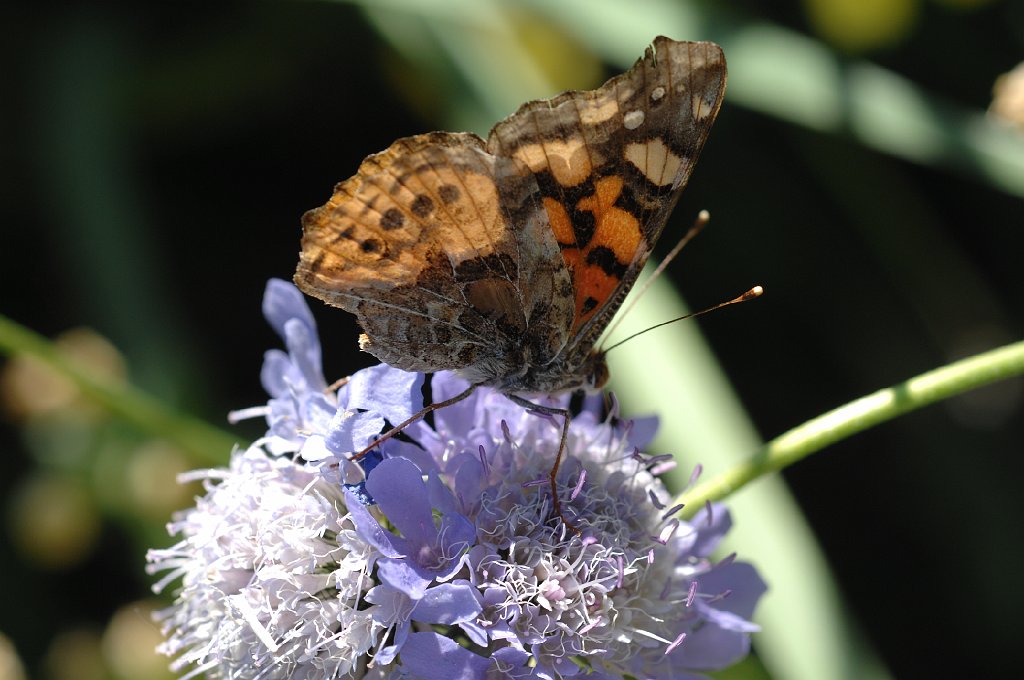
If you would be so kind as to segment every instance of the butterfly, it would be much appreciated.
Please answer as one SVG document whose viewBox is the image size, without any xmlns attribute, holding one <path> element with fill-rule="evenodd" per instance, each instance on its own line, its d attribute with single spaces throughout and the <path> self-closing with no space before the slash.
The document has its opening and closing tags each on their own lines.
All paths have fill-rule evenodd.
<svg viewBox="0 0 1024 680">
<path fill-rule="evenodd" d="M 557 510 L 558 502 L 554 480 L 568 428 L 569 412 L 532 403 L 526 396 L 602 387 L 609 377 L 604 352 L 595 346 L 640 273 L 689 178 L 723 100 L 727 73 L 722 48 L 710 42 L 682 42 L 659 36 L 631 68 L 594 90 L 564 92 L 550 99 L 529 102 L 493 127 L 486 140 L 471 133 L 433 132 L 400 139 L 383 152 L 365 158 L 354 177 L 337 184 L 328 203 L 304 214 L 302 248 L 294 282 L 306 293 L 355 314 L 363 332 L 359 347 L 396 368 L 420 372 L 454 370 L 471 383 L 463 398 L 478 386 L 490 386 L 529 408 L 564 415 L 562 444 L 550 477 Z M 431 411 L 458 399 L 428 407 Z"/>
</svg>

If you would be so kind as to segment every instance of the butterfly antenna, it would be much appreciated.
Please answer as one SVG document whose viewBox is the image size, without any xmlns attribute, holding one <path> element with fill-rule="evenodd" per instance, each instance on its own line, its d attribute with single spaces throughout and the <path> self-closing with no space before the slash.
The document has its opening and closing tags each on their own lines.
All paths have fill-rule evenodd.
<svg viewBox="0 0 1024 680">
<path fill-rule="evenodd" d="M 628 305 L 617 315 L 615 320 L 605 333 L 605 337 L 609 337 L 612 333 L 642 297 L 647 290 L 688 243 L 701 232 L 711 219 L 708 210 L 701 210 L 698 215 L 693 225 L 684 235 L 668 254 L 658 265 L 650 277 L 638 289 Z"/>
<path fill-rule="evenodd" d="M 635 333 L 607 348 L 603 350 L 606 353 L 632 339 L 647 332 L 671 323 L 700 316 L 727 306 L 751 300 L 761 296 L 764 292 L 763 287 L 758 285 L 750 289 L 744 293 L 732 299 L 702 310 L 684 315 L 667 321 L 662 322 Z"/>
</svg>

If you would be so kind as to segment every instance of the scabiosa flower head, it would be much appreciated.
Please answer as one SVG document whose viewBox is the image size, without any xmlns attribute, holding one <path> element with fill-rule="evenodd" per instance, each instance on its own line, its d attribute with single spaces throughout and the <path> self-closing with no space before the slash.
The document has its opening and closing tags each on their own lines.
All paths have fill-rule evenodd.
<svg viewBox="0 0 1024 680">
<path fill-rule="evenodd" d="M 150 571 L 169 571 L 155 587 L 157 592 L 179 576 L 183 579 L 175 606 L 157 614 L 167 639 L 159 650 L 177 658 L 172 665 L 174 671 L 194 667 L 185 677 L 201 673 L 213 678 L 277 678 L 360 677 L 365 668 L 365 656 L 381 628 L 369 612 L 360 608 L 361 599 L 372 585 L 369 573 L 373 555 L 371 547 L 361 540 L 347 516 L 342 490 L 283 458 L 272 458 L 256 447 L 234 454 L 229 470 L 211 470 L 197 475 L 206 480 L 207 492 L 194 509 L 173 521 L 168 529 L 184 538 L 170 549 L 149 551 Z"/>
<path fill-rule="evenodd" d="M 710 506 L 686 523 L 663 505 L 668 495 L 655 474 L 665 461 L 638 453 L 653 434 L 653 420 L 630 423 L 598 416 L 602 400 L 590 398 L 572 424 L 557 483 L 563 512 L 582 533 L 570 531 L 554 510 L 546 477 L 560 445 L 561 419 L 524 409 L 500 394 L 484 388 L 414 424 L 357 465 L 350 458 L 422 407 L 425 388 L 435 403 L 463 392 L 469 385 L 452 374 L 436 374 L 430 380 L 381 365 L 360 372 L 335 391 L 326 389 L 314 323 L 298 291 L 285 282 L 270 282 L 263 309 L 289 350 L 267 354 L 262 380 L 272 397 L 266 408 L 239 413 L 265 415 L 269 433 L 246 451 L 234 453 L 230 470 L 203 472 L 208 494 L 170 526 L 182 539 L 175 547 L 150 553 L 151 570 L 168 572 L 156 589 L 182 577 L 175 604 L 161 614 L 166 637 L 162 651 L 177 656 L 175 667 L 214 677 L 449 678 L 683 678 L 729 665 L 748 653 L 752 611 L 765 586 L 751 566 L 728 558 L 716 563 L 708 557 L 731 524 L 725 507 Z M 542 398 L 544 406 L 565 406 L 565 399 Z"/>
</svg>

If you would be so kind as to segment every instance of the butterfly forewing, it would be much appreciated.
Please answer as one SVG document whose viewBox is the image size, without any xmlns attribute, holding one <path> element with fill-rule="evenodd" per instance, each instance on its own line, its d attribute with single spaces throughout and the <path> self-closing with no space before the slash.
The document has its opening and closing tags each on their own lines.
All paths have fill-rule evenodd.
<svg viewBox="0 0 1024 680">
<path fill-rule="evenodd" d="M 488 357 L 499 349 L 508 352 L 519 346 L 531 327 L 546 327 L 546 334 L 537 341 L 551 354 L 566 343 L 568 310 L 552 304 L 556 282 L 564 292 L 571 290 L 568 275 L 558 260 L 558 251 L 541 209 L 535 182 L 510 161 L 484 152 L 482 140 L 469 134 L 433 133 L 397 140 L 387 151 L 366 158 L 356 176 L 338 185 L 329 203 L 304 215 L 304 235 L 296 282 L 308 293 L 356 314 L 366 334 L 362 348 L 389 364 L 406 370 L 433 371 L 482 365 L 475 378 L 484 379 L 498 369 Z"/>
<path fill-rule="evenodd" d="M 610 80 L 597 90 L 567 92 L 550 100 L 527 103 L 515 114 L 497 125 L 488 137 L 487 150 L 511 156 L 528 166 L 536 176 L 551 225 L 574 283 L 573 341 L 567 352 L 587 353 L 641 270 L 691 172 L 724 96 L 726 70 L 721 48 L 711 43 L 680 43 L 660 36 L 629 71 Z"/>
</svg>

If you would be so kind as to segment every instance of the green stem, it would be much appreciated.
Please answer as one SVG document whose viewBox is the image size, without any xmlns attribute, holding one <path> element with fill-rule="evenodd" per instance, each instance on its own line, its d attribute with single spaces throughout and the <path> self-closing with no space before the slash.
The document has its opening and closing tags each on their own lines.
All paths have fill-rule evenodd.
<svg viewBox="0 0 1024 680">
<path fill-rule="evenodd" d="M 190 454 L 199 462 L 211 464 L 222 464 L 234 446 L 242 444 L 237 437 L 197 419 L 176 413 L 151 396 L 131 386 L 117 385 L 97 377 L 77 362 L 61 353 L 50 341 L 0 314 L 0 351 L 13 356 L 24 355 L 35 358 L 72 383 L 85 395 L 114 415 L 134 425 L 147 434 L 162 438 L 178 446 Z"/>
<path fill-rule="evenodd" d="M 958 361 L 861 398 L 819 416 L 785 433 L 764 445 L 746 461 L 711 479 L 705 481 L 680 495 L 676 502 L 687 504 L 680 516 L 689 518 L 709 501 L 720 500 L 761 476 L 778 471 L 829 445 L 881 423 L 938 401 L 1003 379 L 1024 374 L 1024 340 Z"/>
</svg>

